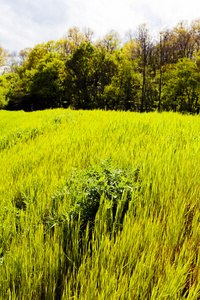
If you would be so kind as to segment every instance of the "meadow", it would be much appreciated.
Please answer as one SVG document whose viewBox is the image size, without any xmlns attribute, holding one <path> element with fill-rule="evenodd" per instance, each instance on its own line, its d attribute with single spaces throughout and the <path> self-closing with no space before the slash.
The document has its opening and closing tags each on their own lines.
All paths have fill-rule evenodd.
<svg viewBox="0 0 200 300">
<path fill-rule="evenodd" d="M 200 198 L 200 116 L 183 115 L 176 113 L 140 113 L 109 111 L 78 111 L 67 109 L 56 109 L 28 113 L 22 111 L 14 112 L 0 110 L 0 299 L 91 299 L 108 300 L 123 299 L 140 300 L 155 299 L 200 299 Z"/>
</svg>

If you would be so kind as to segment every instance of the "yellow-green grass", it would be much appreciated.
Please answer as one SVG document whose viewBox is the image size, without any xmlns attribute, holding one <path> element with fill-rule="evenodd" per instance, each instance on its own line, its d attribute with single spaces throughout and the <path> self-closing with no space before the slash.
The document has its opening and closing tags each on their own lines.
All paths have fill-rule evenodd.
<svg viewBox="0 0 200 300">
<path fill-rule="evenodd" d="M 172 113 L 155 113 L 143 114 L 127 112 L 93 111 L 78 111 L 58 109 L 27 113 L 0 111 L 0 295 L 0 299 L 200 299 L 200 257 L 199 253 L 200 239 L 200 167 L 200 116 L 183 115 Z M 56 206 L 54 196 L 59 194 L 74 171 L 77 177 L 80 172 L 91 167 L 95 168 L 108 159 L 110 160 L 111 168 L 125 171 L 138 168 L 139 172 L 137 182 L 142 188 L 134 190 L 130 206 L 120 230 L 110 231 L 108 213 L 109 203 L 102 194 L 100 207 L 96 217 L 92 235 L 89 227 L 80 235 L 81 228 L 80 219 L 65 219 L 73 203 L 71 195 L 66 193 L 63 197 L 56 197 Z M 82 190 L 77 179 L 72 189 Z"/>
</svg>

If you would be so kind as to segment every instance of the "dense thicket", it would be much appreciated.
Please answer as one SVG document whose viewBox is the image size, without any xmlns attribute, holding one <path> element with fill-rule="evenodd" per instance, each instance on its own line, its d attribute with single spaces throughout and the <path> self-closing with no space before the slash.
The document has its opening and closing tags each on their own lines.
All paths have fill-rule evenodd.
<svg viewBox="0 0 200 300">
<path fill-rule="evenodd" d="M 0 108 L 32 110 L 60 107 L 72 107 L 76 109 L 92 109 L 96 108 L 105 109 L 114 109 L 138 111 L 169 110 L 194 113 L 199 113 L 200 105 L 200 20 L 196 20 L 189 25 L 185 22 L 180 22 L 176 27 L 160 32 L 157 39 L 153 39 L 146 25 L 141 25 L 134 34 L 129 32 L 126 43 L 121 45 L 119 36 L 116 32 L 112 31 L 99 41 L 93 42 L 93 33 L 90 29 L 83 32 L 76 27 L 69 30 L 67 35 L 63 39 L 56 41 L 51 41 L 45 44 L 36 45 L 33 49 L 28 48 L 19 52 L 20 64 L 13 66 L 13 72 L 5 74 L 0 77 Z"/>
</svg>

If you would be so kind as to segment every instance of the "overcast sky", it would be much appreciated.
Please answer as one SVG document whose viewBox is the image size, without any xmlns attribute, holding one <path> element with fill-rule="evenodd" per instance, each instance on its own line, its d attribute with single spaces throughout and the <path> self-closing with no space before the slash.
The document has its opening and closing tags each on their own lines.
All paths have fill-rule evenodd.
<svg viewBox="0 0 200 300">
<path fill-rule="evenodd" d="M 124 0 L 0 0 L 0 43 L 2 47 L 10 51 L 19 51 L 27 47 L 32 47 L 36 44 L 62 38 L 69 28 L 76 26 L 80 28 L 89 27 L 96 33 L 96 38 L 102 37 L 112 29 L 116 30 L 123 37 L 126 31 L 131 30 L 135 30 L 142 23 L 147 22 L 151 30 L 155 32 L 166 27 L 170 28 L 174 26 L 181 20 L 190 20 L 200 19 L 200 0 L 192 0 L 188 1 L 184 0 Z"/>
</svg>

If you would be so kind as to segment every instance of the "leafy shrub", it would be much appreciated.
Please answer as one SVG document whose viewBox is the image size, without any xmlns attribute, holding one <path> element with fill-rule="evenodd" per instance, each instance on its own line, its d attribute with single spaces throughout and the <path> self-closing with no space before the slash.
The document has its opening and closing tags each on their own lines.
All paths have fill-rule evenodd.
<svg viewBox="0 0 200 300">
<path fill-rule="evenodd" d="M 114 221 L 117 212 L 117 208 L 119 204 L 123 207 L 121 210 L 121 216 L 118 222 L 123 222 L 123 218 L 129 206 L 130 201 L 136 197 L 134 192 L 139 189 L 140 189 L 141 185 L 138 180 L 139 176 L 139 165 L 133 170 L 122 170 L 117 167 L 112 166 L 110 158 L 97 166 L 88 168 L 78 172 L 75 170 L 63 188 L 55 193 L 52 197 L 54 208 L 58 207 L 60 201 L 67 195 L 72 199 L 72 204 L 66 215 L 58 216 L 55 215 L 47 218 L 47 222 L 51 226 L 53 226 L 52 222 L 59 222 L 69 220 L 78 220 L 80 217 L 81 228 L 85 229 L 88 223 L 93 224 L 101 202 L 101 198 L 104 202 L 109 201 L 109 208 L 112 219 Z"/>
</svg>

